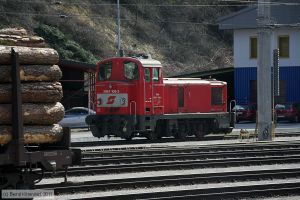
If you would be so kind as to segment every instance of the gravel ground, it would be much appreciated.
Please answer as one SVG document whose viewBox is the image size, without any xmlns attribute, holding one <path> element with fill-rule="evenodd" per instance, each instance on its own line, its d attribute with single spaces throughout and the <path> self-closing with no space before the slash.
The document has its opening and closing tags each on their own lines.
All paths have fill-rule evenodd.
<svg viewBox="0 0 300 200">
<path fill-rule="evenodd" d="M 101 180 L 107 180 L 127 178 L 143 177 L 160 176 L 177 175 L 203 173 L 225 172 L 238 171 L 264 170 L 273 169 L 283 169 L 296 168 L 300 166 L 297 164 L 291 164 L 289 165 L 275 165 L 253 166 L 240 167 L 220 168 L 194 169 L 195 170 L 182 170 L 162 171 L 158 171 L 135 173 L 114 174 L 104 175 L 88 176 L 84 176 L 84 181 Z M 250 185 L 261 184 L 274 183 L 274 181 L 248 181 L 250 182 L 234 183 L 229 183 L 207 184 L 186 185 L 180 186 L 174 186 L 161 188 L 152 188 L 138 189 L 132 190 L 130 189 L 114 191 L 98 192 L 86 193 L 67 195 L 60 196 L 56 196 L 55 199 L 63 199 L 80 198 L 98 196 L 112 196 L 116 195 L 137 193 L 154 192 L 166 191 L 168 190 L 172 191 L 194 189 L 204 188 L 225 187 L 241 185 Z M 46 183 L 58 183 L 64 180 L 61 178 L 56 178 L 54 179 L 45 179 L 39 184 Z M 77 182 L 82 182 L 83 178 L 81 177 L 69 177 L 68 181 Z M 285 179 L 280 182 L 291 182 L 300 181 L 300 179 Z M 291 197 L 291 199 L 297 197 Z M 298 196 L 298 200 L 300 199 Z"/>
<path fill-rule="evenodd" d="M 67 195 L 58 196 L 55 198 L 62 200 L 66 199 L 79 198 L 83 198 L 99 196 L 111 196 L 127 194 L 149 193 L 161 192 L 170 191 L 189 190 L 196 189 L 212 188 L 225 187 L 244 186 L 257 185 L 257 184 L 261 185 L 273 183 L 277 183 L 273 181 L 248 181 L 248 182 L 224 183 L 205 184 L 187 185 L 180 186 L 164 187 L 160 187 L 152 188 L 121 190 L 116 191 L 96 192 L 86 193 Z M 292 183 L 298 181 L 299 183 L 300 179 L 284 179 L 286 180 L 281 180 L 280 183 Z M 279 181 L 276 182 L 279 183 Z"/>
<path fill-rule="evenodd" d="M 299 164 L 290 164 L 286 165 L 274 165 L 252 166 L 240 167 L 218 168 L 197 169 L 187 170 L 158 171 L 134 173 L 114 174 L 102 175 L 84 176 L 85 181 L 100 180 L 108 180 L 126 178 L 142 177 L 161 176 L 190 174 L 203 173 L 225 172 L 236 171 L 245 171 L 266 169 L 282 169 L 295 168 L 299 167 Z M 239 183 L 240 182 L 233 183 L 201 184 L 166 187 L 137 189 L 99 192 L 77 194 L 57 196 L 53 199 L 62 199 L 83 198 L 97 196 L 111 196 L 125 194 L 141 193 L 184 190 L 204 188 L 225 187 L 241 185 L 249 185 L 274 183 L 274 181 L 250 181 Z M 227 144 L 232 144 L 236 143 L 240 144 L 245 143 L 252 143 L 256 142 L 251 139 L 242 141 L 235 139 L 231 140 L 200 141 L 177 142 L 171 143 L 161 143 L 139 144 L 126 145 L 126 147 L 155 147 L 178 146 L 182 146 L 191 145 L 189 146 L 202 145 Z M 72 132 L 72 142 L 91 141 L 97 141 L 101 140 L 105 141 L 110 140 L 117 140 L 120 138 L 103 138 L 99 139 L 92 136 L 90 132 L 86 130 L 77 130 Z M 292 196 L 290 197 L 264 198 L 259 198 L 262 200 L 279 200 L 283 199 L 292 200 L 299 200 L 300 196 Z M 63 181 L 63 178 L 54 178 L 52 179 L 44 179 L 38 184 L 53 183 L 58 183 Z M 300 137 L 278 137 L 273 141 L 291 141 L 300 140 Z M 83 177 L 69 177 L 67 181 L 78 182 L 83 182 Z M 124 148 L 124 145 L 113 145 L 109 146 L 102 146 L 103 149 L 120 148 Z M 284 179 L 279 182 L 291 182 L 300 181 L 300 179 Z M 96 147 L 87 147 L 83 149 L 92 149 Z"/>
<path fill-rule="evenodd" d="M 252 139 L 245 139 L 241 140 L 237 139 L 233 139 L 231 140 L 222 140 L 202 141 L 192 141 L 180 142 L 162 143 L 158 143 L 138 144 L 118 145 L 111 145 L 101 146 L 101 149 L 115 149 L 128 147 L 129 148 L 151 147 L 158 147 L 156 148 L 165 147 L 171 147 L 190 146 L 199 146 L 199 145 L 203 146 L 219 144 L 232 144 L 236 143 L 240 144 L 257 143 L 259 142 Z M 300 137 L 278 137 L 273 140 L 275 141 L 300 141 Z M 83 147 L 80 149 L 85 150 L 94 149 L 97 147 Z M 259 143 L 264 143 L 263 141 Z M 117 138 L 113 138 L 111 139 L 115 139 Z"/>
<path fill-rule="evenodd" d="M 282 197 L 278 197 L 266 198 L 257 198 L 257 200 L 299 200 L 300 198 L 300 196 L 286 196 Z M 241 199 L 244 200 L 248 200 L 246 197 L 245 199 Z"/>
<path fill-rule="evenodd" d="M 129 178 L 144 177 L 161 176 L 180 175 L 191 174 L 208 173 L 227 172 L 250 171 L 261 170 L 284 169 L 289 169 L 298 168 L 300 164 L 284 164 L 282 165 L 274 165 L 252 166 L 235 167 L 221 168 L 207 168 L 203 169 L 183 170 L 173 170 L 157 171 L 143 172 L 131 173 L 113 174 L 95 175 L 89 176 L 75 177 L 70 177 L 69 176 L 68 181 L 75 182 L 82 182 L 84 177 L 84 181 L 103 180 L 122 179 Z M 42 184 L 51 183 L 59 183 L 63 181 L 63 178 L 53 178 L 49 179 L 43 179 L 38 185 Z"/>
</svg>

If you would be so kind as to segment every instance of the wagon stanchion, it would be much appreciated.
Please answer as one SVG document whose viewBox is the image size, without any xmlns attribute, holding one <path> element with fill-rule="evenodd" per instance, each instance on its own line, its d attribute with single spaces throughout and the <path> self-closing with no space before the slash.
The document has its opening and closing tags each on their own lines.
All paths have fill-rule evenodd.
<svg viewBox="0 0 300 200">
<path fill-rule="evenodd" d="M 13 48 L 11 49 L 12 67 L 11 75 L 12 81 L 12 141 L 10 147 L 11 152 L 14 152 L 14 162 L 16 166 L 23 166 L 26 164 L 25 157 L 24 139 L 23 124 L 22 106 L 21 91 L 20 71 L 19 62 L 19 54 Z"/>
</svg>

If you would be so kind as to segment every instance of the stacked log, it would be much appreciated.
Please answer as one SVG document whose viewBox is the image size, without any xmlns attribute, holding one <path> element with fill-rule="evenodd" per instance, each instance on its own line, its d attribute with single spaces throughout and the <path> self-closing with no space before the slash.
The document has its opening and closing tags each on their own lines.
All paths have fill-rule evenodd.
<svg viewBox="0 0 300 200">
<path fill-rule="evenodd" d="M 12 105 L 11 101 L 12 97 L 11 72 L 11 49 L 13 48 L 19 54 L 21 89 L 23 124 L 23 128 L 25 144 L 35 144 L 52 143 L 60 141 L 63 135 L 62 127 L 57 124 L 64 116 L 64 107 L 59 103 L 63 94 L 61 84 L 58 82 L 62 75 L 61 71 L 57 65 L 59 58 L 58 54 L 54 49 L 46 48 L 43 38 L 35 36 L 30 36 L 25 29 L 13 29 L 9 28 L 0 30 L 0 145 L 4 145 L 10 142 L 12 138 Z"/>
<path fill-rule="evenodd" d="M 26 30 L 22 28 L 6 28 L 8 29 L 4 29 L 0 30 L 0 45 L 17 46 L 39 47 L 46 47 L 46 44 L 43 38 L 36 36 L 29 36 Z"/>
</svg>

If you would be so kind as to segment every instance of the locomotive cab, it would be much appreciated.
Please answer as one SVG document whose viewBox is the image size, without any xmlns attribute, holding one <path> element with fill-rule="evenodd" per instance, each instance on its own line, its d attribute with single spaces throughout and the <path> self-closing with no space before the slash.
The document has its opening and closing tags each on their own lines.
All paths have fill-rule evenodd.
<svg viewBox="0 0 300 200">
<path fill-rule="evenodd" d="M 153 128 L 150 124 L 151 117 L 146 117 L 158 114 L 163 114 L 163 87 L 161 67 L 161 63 L 149 57 L 147 58 L 143 57 L 134 58 L 128 57 L 113 58 L 102 61 L 97 64 L 95 90 L 95 105 L 96 115 L 91 115 L 87 117 L 86 121 L 91 127 L 92 132 L 94 136 L 99 137 L 112 134 L 127 139 L 131 139 L 135 133 L 142 133 Z"/>
</svg>

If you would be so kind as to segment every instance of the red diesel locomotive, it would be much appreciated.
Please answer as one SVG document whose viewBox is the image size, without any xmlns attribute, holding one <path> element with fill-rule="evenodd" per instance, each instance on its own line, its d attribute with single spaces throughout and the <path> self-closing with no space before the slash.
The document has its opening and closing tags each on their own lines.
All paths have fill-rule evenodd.
<svg viewBox="0 0 300 200">
<path fill-rule="evenodd" d="M 96 115 L 91 115 L 86 118 L 86 122 L 90 125 L 92 133 L 95 137 L 102 137 L 106 135 L 112 135 L 121 137 L 129 140 L 135 136 L 144 136 L 151 140 L 167 136 L 183 139 L 187 136 L 194 135 L 200 139 L 205 135 L 214 132 L 231 132 L 233 125 L 233 118 L 231 113 L 227 112 L 227 86 L 226 82 L 211 80 L 205 80 L 197 78 L 163 78 L 162 71 L 162 66 L 160 62 L 144 55 L 139 57 L 124 57 L 105 59 L 97 64 L 95 86 L 94 90 Z"/>
</svg>

